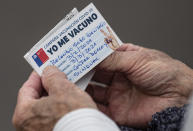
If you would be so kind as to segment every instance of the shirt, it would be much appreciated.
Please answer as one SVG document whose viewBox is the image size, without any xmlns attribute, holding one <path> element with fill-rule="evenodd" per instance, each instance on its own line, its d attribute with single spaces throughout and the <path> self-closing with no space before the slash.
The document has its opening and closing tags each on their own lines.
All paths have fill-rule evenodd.
<svg viewBox="0 0 193 131">
<path fill-rule="evenodd" d="M 53 131 L 120 131 L 118 127 L 117 126 L 114 121 L 113 121 L 104 114 L 101 112 L 95 109 L 87 108 L 82 108 L 84 109 L 79 109 L 71 112 L 63 116 L 56 124 Z"/>
</svg>

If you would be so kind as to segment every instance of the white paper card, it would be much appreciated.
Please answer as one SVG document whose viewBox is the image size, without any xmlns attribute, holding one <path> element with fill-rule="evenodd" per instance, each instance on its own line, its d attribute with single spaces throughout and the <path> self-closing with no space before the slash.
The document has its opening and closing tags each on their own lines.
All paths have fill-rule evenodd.
<svg viewBox="0 0 193 131">
<path fill-rule="evenodd" d="M 56 31 L 52 31 L 51 35 L 47 35 L 46 39 L 42 40 L 35 45 L 24 57 L 37 72 L 40 76 L 44 68 L 49 65 L 53 65 L 56 66 L 67 75 L 67 78 L 71 81 L 75 83 L 79 80 L 95 67 L 98 64 L 113 52 L 117 48 L 122 44 L 121 40 L 117 36 L 102 16 L 93 4 L 91 3 L 79 13 L 73 17 L 66 23 L 61 25 Z M 92 72 L 89 76 L 89 80 L 93 74 Z"/>
</svg>

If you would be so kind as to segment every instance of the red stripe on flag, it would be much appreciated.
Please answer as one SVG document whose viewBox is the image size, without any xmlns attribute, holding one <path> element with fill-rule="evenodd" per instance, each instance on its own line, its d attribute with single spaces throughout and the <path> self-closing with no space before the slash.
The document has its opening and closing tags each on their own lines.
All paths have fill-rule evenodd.
<svg viewBox="0 0 193 131">
<path fill-rule="evenodd" d="M 42 48 L 36 53 L 42 62 L 43 63 L 45 63 L 49 58 Z"/>
</svg>

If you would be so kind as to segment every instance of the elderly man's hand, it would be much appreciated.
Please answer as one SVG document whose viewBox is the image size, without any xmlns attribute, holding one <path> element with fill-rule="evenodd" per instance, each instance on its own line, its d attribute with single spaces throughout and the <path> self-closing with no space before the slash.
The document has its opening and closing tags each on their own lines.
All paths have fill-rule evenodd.
<svg viewBox="0 0 193 131">
<path fill-rule="evenodd" d="M 97 108 L 95 104 L 88 94 L 78 88 L 72 83 L 67 80 L 65 74 L 61 72 L 55 67 L 48 67 L 44 70 L 41 81 L 40 77 L 34 71 L 29 78 L 20 90 L 18 96 L 18 100 L 17 104 L 13 118 L 13 123 L 18 131 L 51 131 L 58 120 L 64 115 L 74 110 L 82 108 Z M 48 96 L 41 97 L 43 90 L 42 85 L 48 93 Z"/>
<path fill-rule="evenodd" d="M 118 123 L 123 125 L 136 126 L 134 127 L 145 126 L 150 121 L 153 114 L 171 106 L 181 106 L 186 103 L 192 91 L 193 87 L 193 71 L 183 63 L 174 59 L 163 53 L 159 51 L 144 48 L 130 44 L 126 44 L 121 46 L 118 50 L 100 64 L 97 69 L 98 69 L 94 77 L 94 80 L 107 85 L 106 89 L 96 84 L 95 85 L 91 84 L 87 90 L 98 104 L 98 108 L 102 111 L 108 115 Z"/>
</svg>

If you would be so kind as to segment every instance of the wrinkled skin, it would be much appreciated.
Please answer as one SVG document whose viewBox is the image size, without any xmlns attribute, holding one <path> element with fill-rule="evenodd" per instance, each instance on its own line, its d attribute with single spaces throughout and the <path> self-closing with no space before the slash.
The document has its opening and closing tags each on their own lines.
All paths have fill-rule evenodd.
<svg viewBox="0 0 193 131">
<path fill-rule="evenodd" d="M 87 93 L 81 90 L 74 84 L 67 80 L 65 74 L 61 72 L 55 67 L 47 67 L 44 71 L 41 80 L 37 73 L 33 72 L 29 78 L 24 84 L 20 90 L 18 96 L 18 100 L 13 118 L 13 123 L 17 131 L 52 131 L 55 124 L 61 117 L 70 112 L 78 109 L 85 108 L 90 108 L 97 109 L 96 105 L 91 98 Z M 48 94 L 47 96 L 43 96 L 43 90 L 42 86 L 44 87 Z"/>
<path fill-rule="evenodd" d="M 97 67 L 97 71 L 93 79 L 94 81 L 102 83 L 107 86 L 105 88 L 95 84 L 90 84 L 87 90 L 92 97 L 92 98 L 85 92 L 80 90 L 76 85 L 67 80 L 65 74 L 61 72 L 55 67 L 48 67 L 45 69 L 41 79 L 34 71 L 19 91 L 17 105 L 13 117 L 13 123 L 17 131 L 35 131 L 39 130 L 44 131 L 51 131 L 58 120 L 66 114 L 72 111 L 83 108 L 88 108 L 99 109 L 109 116 L 119 124 L 137 127 L 142 127 L 147 126 L 148 121 L 150 121 L 153 114 L 162 110 L 170 106 L 181 106 L 186 103 L 192 91 L 193 79 L 193 71 L 183 63 L 176 60 L 161 52 L 129 44 L 125 44 L 116 50 L 111 56 L 106 59 Z M 44 89 L 48 93 L 44 96 Z M 91 99 L 95 99 L 95 102 Z"/>
<path fill-rule="evenodd" d="M 150 120 L 152 115 L 157 112 L 161 111 L 167 107 L 178 106 L 184 105 L 187 101 L 192 91 L 193 87 L 193 71 L 183 63 L 179 61 L 174 59 L 162 52 L 137 46 L 130 44 L 126 44 L 121 46 L 118 50 L 99 65 L 93 80 L 102 83 L 106 85 L 105 88 L 99 85 L 95 84 L 90 84 L 87 90 L 93 98 L 97 104 L 99 109 L 103 112 L 109 116 L 119 124 L 131 126 L 136 127 L 145 127 Z"/>
</svg>

